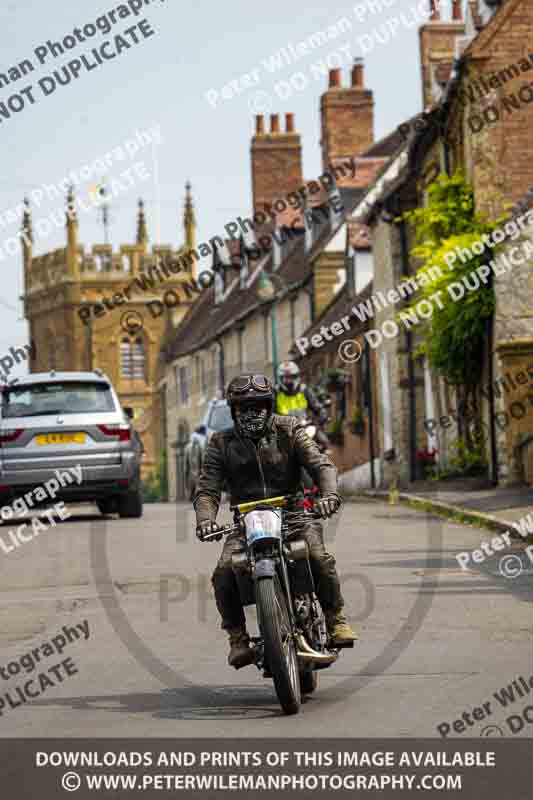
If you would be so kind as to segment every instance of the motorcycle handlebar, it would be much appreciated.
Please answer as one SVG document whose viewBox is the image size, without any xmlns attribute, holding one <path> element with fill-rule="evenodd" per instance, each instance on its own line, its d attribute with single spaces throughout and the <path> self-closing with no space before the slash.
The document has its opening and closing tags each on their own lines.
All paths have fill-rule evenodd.
<svg viewBox="0 0 533 800">
<path fill-rule="evenodd" d="M 239 532 L 241 528 L 240 523 L 235 525 L 226 525 L 219 528 L 218 530 L 203 537 L 201 541 L 206 542 L 214 540 L 219 540 L 221 537 L 229 535 L 233 533 Z M 310 510 L 300 510 L 292 513 L 303 513 L 307 517 L 311 519 L 323 519 L 321 515 L 318 512 Z"/>
</svg>

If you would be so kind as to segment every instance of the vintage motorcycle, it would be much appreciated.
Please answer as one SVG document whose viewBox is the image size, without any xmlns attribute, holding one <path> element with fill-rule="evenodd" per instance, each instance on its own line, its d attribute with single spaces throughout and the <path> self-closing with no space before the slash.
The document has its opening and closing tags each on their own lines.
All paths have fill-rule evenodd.
<svg viewBox="0 0 533 800">
<path fill-rule="evenodd" d="M 286 714 L 298 714 L 302 695 L 311 694 L 318 686 L 317 671 L 331 666 L 338 659 L 339 647 L 329 647 L 325 619 L 316 595 L 309 559 L 308 545 L 301 535 L 302 525 L 318 515 L 301 508 L 301 497 L 281 496 L 232 506 L 235 524 L 215 533 L 206 535 L 204 541 L 220 539 L 222 535 L 244 534 L 242 551 L 233 555 L 232 564 L 243 606 L 256 604 L 259 636 L 251 638 L 255 664 L 265 678 L 272 678 L 280 705 Z"/>
</svg>

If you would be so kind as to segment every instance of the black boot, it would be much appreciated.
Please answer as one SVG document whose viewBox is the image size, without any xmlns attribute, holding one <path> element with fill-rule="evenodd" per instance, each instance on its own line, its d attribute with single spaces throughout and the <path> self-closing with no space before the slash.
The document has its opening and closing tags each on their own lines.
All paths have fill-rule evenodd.
<svg viewBox="0 0 533 800">
<path fill-rule="evenodd" d="M 228 659 L 229 665 L 239 669 L 252 663 L 254 659 L 253 649 L 249 645 L 249 637 L 245 628 L 236 628 L 228 631 L 229 636 L 230 648 Z"/>
</svg>

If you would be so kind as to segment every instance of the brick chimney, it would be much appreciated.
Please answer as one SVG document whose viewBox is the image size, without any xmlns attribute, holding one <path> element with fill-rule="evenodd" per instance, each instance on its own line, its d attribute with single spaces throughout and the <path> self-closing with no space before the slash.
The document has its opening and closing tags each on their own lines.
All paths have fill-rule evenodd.
<svg viewBox="0 0 533 800">
<path fill-rule="evenodd" d="M 427 23 L 419 29 L 420 57 L 422 73 L 422 81 L 423 103 L 424 108 L 431 106 L 437 101 L 442 83 L 441 77 L 444 69 L 451 73 L 455 52 L 455 44 L 457 37 L 464 36 L 465 32 L 465 25 L 462 13 L 462 0 L 452 0 L 451 19 L 444 20 L 438 8 L 443 4 L 433 0 L 427 0 L 428 4 L 429 18 Z"/>
<path fill-rule="evenodd" d="M 301 138 L 294 128 L 294 114 L 288 112 L 285 116 L 285 131 L 280 130 L 279 114 L 270 115 L 270 130 L 266 132 L 264 116 L 259 114 L 256 118 L 256 131 L 251 143 L 251 161 L 254 214 L 272 206 L 275 200 L 285 197 L 288 193 L 303 186 Z"/>
<path fill-rule="evenodd" d="M 374 103 L 372 91 L 364 88 L 364 67 L 361 59 L 356 59 L 351 74 L 351 86 L 342 87 L 341 69 L 331 69 L 329 75 L 329 88 L 321 97 L 321 142 L 323 167 L 324 171 L 331 162 L 337 159 L 358 156 L 371 146 L 374 141 Z"/>
</svg>

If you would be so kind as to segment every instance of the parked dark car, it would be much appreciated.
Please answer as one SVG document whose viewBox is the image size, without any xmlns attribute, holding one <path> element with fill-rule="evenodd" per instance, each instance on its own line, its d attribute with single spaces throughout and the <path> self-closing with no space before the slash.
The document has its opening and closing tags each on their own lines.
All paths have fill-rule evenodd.
<svg viewBox="0 0 533 800">
<path fill-rule="evenodd" d="M 232 428 L 233 421 L 229 407 L 226 400 L 212 400 L 208 404 L 203 421 L 193 432 L 185 450 L 185 477 L 187 490 L 190 498 L 192 499 L 201 471 L 206 448 L 213 433 Z"/>
</svg>

